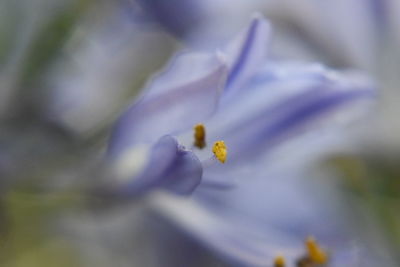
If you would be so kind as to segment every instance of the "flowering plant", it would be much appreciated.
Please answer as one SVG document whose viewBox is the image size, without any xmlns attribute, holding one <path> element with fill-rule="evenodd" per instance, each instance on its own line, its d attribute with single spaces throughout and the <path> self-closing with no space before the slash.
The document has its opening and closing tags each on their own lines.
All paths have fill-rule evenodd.
<svg viewBox="0 0 400 267">
<path fill-rule="evenodd" d="M 108 156 L 116 178 L 113 185 L 120 196 L 138 196 L 158 188 L 180 195 L 191 195 L 190 199 L 179 197 L 169 193 L 155 196 L 153 200 L 167 216 L 181 225 L 185 230 L 229 259 L 240 263 L 261 266 L 271 262 L 278 251 L 286 251 L 290 262 L 298 261 L 298 266 L 316 266 L 327 263 L 328 255 L 311 237 L 307 242 L 307 254 L 303 257 L 295 247 L 299 247 L 298 241 L 311 234 L 316 235 L 326 244 L 339 248 L 336 255 L 345 255 L 340 258 L 348 258 L 348 239 L 343 237 L 339 221 L 334 219 L 327 206 L 322 208 L 304 187 L 304 178 L 301 174 L 313 157 L 327 151 L 330 146 L 326 139 L 336 118 L 341 118 L 346 107 L 357 107 L 373 99 L 374 91 L 371 82 L 363 76 L 353 72 L 341 73 L 326 68 L 318 64 L 305 64 L 289 62 L 276 62 L 266 60 L 270 28 L 267 22 L 257 16 L 253 20 L 247 30 L 224 49 L 213 54 L 184 53 L 177 56 L 169 66 L 149 83 L 141 98 L 122 114 L 115 127 L 109 145 Z M 303 151 L 313 153 L 294 153 L 297 157 L 289 157 L 288 166 L 275 168 L 269 161 L 276 158 L 277 152 L 296 143 L 300 138 Z M 281 206 L 288 210 L 283 215 L 274 203 L 283 199 Z M 284 258 L 276 257 L 274 266 L 284 266 Z M 331 266 L 339 266 L 342 262 L 332 258 Z M 267 188 L 279 189 L 278 196 Z M 281 178 L 271 177 L 279 174 Z"/>
</svg>

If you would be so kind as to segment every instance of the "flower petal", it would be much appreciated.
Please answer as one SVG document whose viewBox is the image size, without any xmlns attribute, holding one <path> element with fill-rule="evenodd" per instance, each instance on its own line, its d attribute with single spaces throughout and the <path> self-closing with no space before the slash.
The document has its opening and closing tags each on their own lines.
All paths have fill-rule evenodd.
<svg viewBox="0 0 400 267">
<path fill-rule="evenodd" d="M 118 185 L 120 189 L 118 191 L 123 196 L 129 196 L 141 193 L 156 188 L 163 188 L 178 194 L 188 194 L 192 192 L 201 181 L 202 173 L 202 167 L 200 162 L 196 156 L 190 151 L 185 150 L 180 146 L 175 138 L 167 135 L 159 139 L 159 141 L 152 147 L 147 165 L 142 170 L 140 174 L 133 176 L 127 183 Z"/>
<path fill-rule="evenodd" d="M 232 43 L 230 47 L 224 51 L 226 54 L 227 60 L 230 64 L 230 71 L 227 82 L 227 92 L 238 90 L 244 82 L 252 76 L 265 61 L 267 53 L 269 34 L 270 36 L 270 26 L 260 15 L 256 15 L 244 35 L 245 36 L 240 36 L 236 42 Z"/>
<path fill-rule="evenodd" d="M 204 245 L 225 258 L 237 264 L 245 264 L 245 266 L 265 266 L 267 262 L 272 262 L 277 253 L 283 250 L 281 248 L 288 248 L 289 245 L 293 244 L 291 238 L 283 235 L 281 236 L 277 233 L 271 232 L 266 236 L 261 232 L 253 231 L 253 229 L 240 224 L 240 220 L 229 220 L 233 218 L 222 218 L 216 214 L 212 214 L 208 212 L 196 202 L 191 200 L 164 194 L 153 194 L 151 199 L 153 207 L 167 218 L 177 224 L 188 234 L 194 237 Z M 272 240 L 280 240 L 280 245 L 273 244 Z"/>
<path fill-rule="evenodd" d="M 256 85 L 248 85 L 250 93 L 243 93 L 238 95 L 236 101 L 231 101 L 230 106 L 217 114 L 208 124 L 210 138 L 224 140 L 229 148 L 229 154 L 227 164 L 240 156 L 248 157 L 257 156 L 261 150 L 266 151 L 272 146 L 306 130 L 321 130 L 319 123 L 323 121 L 326 126 L 335 121 L 335 116 L 341 115 L 345 111 L 344 107 L 352 107 L 364 101 L 373 99 L 374 93 L 372 84 L 363 77 L 347 75 L 339 75 L 339 73 L 323 69 L 311 68 L 306 65 L 288 66 L 280 66 L 273 65 L 267 72 L 263 81 L 258 80 Z M 231 119 L 227 120 L 228 115 Z"/>
<path fill-rule="evenodd" d="M 204 207 L 192 199 L 186 199 L 170 195 L 157 193 L 152 195 L 150 201 L 154 208 L 168 219 L 177 224 L 185 233 L 224 258 L 235 266 L 271 266 L 276 256 L 283 253 L 289 266 L 295 266 L 296 261 L 305 254 L 303 243 L 308 234 L 304 235 L 292 235 L 291 231 L 280 230 L 273 226 L 269 225 L 267 221 L 260 220 L 258 214 L 253 214 L 251 218 L 246 214 L 230 207 L 217 211 Z M 357 243 L 349 237 L 344 239 L 337 237 L 337 228 L 330 228 L 330 222 L 336 223 L 334 219 L 325 224 L 321 223 L 317 226 L 325 232 L 330 232 L 330 237 L 319 239 L 322 245 L 332 252 L 329 266 L 376 266 L 372 254 L 367 254 L 364 244 Z M 296 221 L 290 221 L 295 226 Z M 240 197 L 249 197 L 245 194 Z M 333 243 L 328 241 L 333 238 Z M 252 197 L 262 197 L 262 195 Z M 292 208 L 297 208 L 297 204 Z"/>
<path fill-rule="evenodd" d="M 173 134 L 183 130 L 191 128 L 195 124 L 201 122 L 206 118 L 213 113 L 217 106 L 221 89 L 225 81 L 227 69 L 225 65 L 219 61 L 217 57 L 211 57 L 191 54 L 178 57 L 175 62 L 171 65 L 167 71 L 158 76 L 150 85 L 141 99 L 130 107 L 121 117 L 117 123 L 113 132 L 109 148 L 109 154 L 115 155 L 125 148 L 137 143 L 143 142 L 152 143 L 165 134 Z"/>
</svg>

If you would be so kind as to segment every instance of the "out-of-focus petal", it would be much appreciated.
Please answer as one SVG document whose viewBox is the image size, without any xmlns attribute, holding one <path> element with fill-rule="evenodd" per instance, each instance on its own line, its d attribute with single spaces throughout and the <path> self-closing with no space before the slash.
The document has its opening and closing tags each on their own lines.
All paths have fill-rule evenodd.
<svg viewBox="0 0 400 267">
<path fill-rule="evenodd" d="M 251 264 L 248 266 L 264 266 L 273 260 L 274 256 L 284 248 L 288 249 L 293 243 L 291 238 L 271 231 L 271 235 L 265 236 L 263 232 L 258 232 L 251 228 L 241 224 L 239 220 L 234 221 L 221 219 L 219 216 L 215 216 L 193 201 L 163 194 L 152 195 L 152 201 L 155 208 L 169 219 L 181 226 L 184 231 L 195 237 L 202 243 L 216 252 L 222 255 L 229 260 L 241 264 Z M 279 240 L 280 244 L 271 241 Z"/>
<path fill-rule="evenodd" d="M 396 38 L 397 44 L 400 43 L 400 2 L 395 0 L 390 0 L 384 1 L 382 0 L 378 2 L 384 2 L 385 4 L 387 14 L 390 27 L 391 35 L 392 35 Z"/>
<path fill-rule="evenodd" d="M 185 37 L 185 35 L 190 34 L 192 30 L 194 30 L 202 23 L 204 18 L 204 14 L 203 5 L 199 1 L 195 0 L 167 0 L 169 1 L 161 0 L 139 0 L 138 2 L 143 6 L 148 15 L 154 19 L 162 26 L 172 33 L 180 37 Z"/>
<path fill-rule="evenodd" d="M 326 29 L 323 38 L 325 38 L 325 42 L 327 45 L 336 39 L 339 42 L 336 44 L 341 46 L 341 50 L 353 61 L 349 62 L 357 65 L 355 66 L 363 67 L 365 66 L 369 68 L 374 63 L 373 52 L 376 48 L 376 44 L 375 41 L 377 37 L 376 32 L 376 18 L 373 17 L 373 7 L 371 3 L 372 2 L 355 0 L 339 0 L 335 1 L 328 1 L 318 3 L 324 15 L 319 21 L 326 21 Z M 336 48 L 332 46 L 333 51 L 337 50 L 337 46 Z M 329 32 L 329 36 L 325 35 Z M 314 22 L 316 24 L 320 23 Z"/>
<path fill-rule="evenodd" d="M 146 142 L 150 143 L 155 141 L 161 136 L 168 134 L 174 134 L 185 129 L 189 129 L 195 124 L 203 121 L 216 110 L 219 100 L 219 96 L 225 81 L 227 71 L 226 66 L 214 57 L 187 54 L 179 57 L 168 67 L 166 71 L 157 77 L 149 86 L 141 99 L 130 107 L 121 117 L 117 123 L 112 136 L 109 151 L 111 155 L 118 153 L 125 148 L 136 143 Z"/>
<path fill-rule="evenodd" d="M 140 173 L 127 178 L 125 177 L 126 183 L 122 182 L 118 184 L 119 192 L 123 196 L 128 196 L 142 193 L 154 188 L 163 188 L 178 194 L 188 194 L 192 192 L 201 181 L 202 173 L 202 167 L 200 162 L 193 152 L 185 150 L 184 148 L 180 146 L 175 138 L 167 135 L 159 139 L 159 141 L 152 147 L 148 157 L 147 163 L 145 167 L 143 167 Z M 118 161 L 122 159 L 117 159 Z"/>
<path fill-rule="evenodd" d="M 373 4 L 373 0 L 362 1 L 358 0 L 316 1 L 312 0 L 285 0 L 281 1 L 271 0 L 272 4 L 266 7 L 267 15 L 284 25 L 291 27 L 292 33 L 295 32 L 317 51 L 322 52 L 323 57 L 328 57 L 332 64 L 361 67 L 366 68 L 371 68 L 374 63 L 374 52 L 377 47 L 377 41 L 379 36 L 377 30 L 380 23 L 375 5 Z M 275 48 L 280 51 L 279 43 Z M 283 43 L 283 48 L 288 45 Z M 285 54 L 281 52 L 277 54 Z"/>
<path fill-rule="evenodd" d="M 305 252 L 303 243 L 307 235 L 293 235 L 291 231 L 280 230 L 258 217 L 264 214 L 254 214 L 250 218 L 248 213 L 240 215 L 240 210 L 232 209 L 220 210 L 216 212 L 203 207 L 194 201 L 164 194 L 153 194 L 152 203 L 155 209 L 160 212 L 168 219 L 178 224 L 183 231 L 194 237 L 201 243 L 233 264 L 240 266 L 272 266 L 276 255 L 284 255 L 289 266 L 295 266 L 296 261 L 303 256 Z M 320 239 L 317 235 L 320 244 L 332 253 L 329 262 L 329 266 L 337 267 L 342 266 L 375 266 L 376 262 L 372 260 L 371 254 L 366 254 L 362 245 L 352 240 L 335 236 L 339 233 L 337 228 L 329 228 L 329 220 L 327 224 L 319 224 L 318 227 L 332 234 Z M 296 221 L 291 221 L 292 225 L 296 225 Z M 326 248 L 325 243 L 331 245 Z"/>
<path fill-rule="evenodd" d="M 143 30 L 144 25 L 132 21 L 116 6 L 114 1 L 96 7 L 96 11 L 103 15 L 88 18 L 76 28 L 65 46 L 65 55 L 58 60 L 52 65 L 51 74 L 46 77 L 49 101 L 42 109 L 45 117 L 72 132 L 84 135 L 92 134 L 110 123 L 120 111 L 122 106 L 130 103 L 128 96 L 136 96 L 146 77 L 160 67 L 171 53 L 173 44 L 168 36 L 162 32 Z"/>
</svg>

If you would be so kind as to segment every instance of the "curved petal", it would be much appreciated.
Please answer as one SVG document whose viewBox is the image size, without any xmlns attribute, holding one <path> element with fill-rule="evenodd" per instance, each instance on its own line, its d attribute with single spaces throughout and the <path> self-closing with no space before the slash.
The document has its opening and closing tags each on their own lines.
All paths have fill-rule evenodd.
<svg viewBox="0 0 400 267">
<path fill-rule="evenodd" d="M 264 80 L 258 80 L 256 84 L 249 84 L 248 89 L 251 93 L 239 95 L 236 100 L 229 102 L 230 106 L 219 112 L 208 124 L 210 138 L 218 140 L 224 140 L 229 149 L 227 165 L 237 159 L 244 157 L 250 158 L 258 156 L 261 150 L 266 151 L 272 146 L 284 140 L 307 130 L 321 130 L 320 122 L 328 125 L 335 121 L 336 117 L 347 111 L 344 107 L 355 107 L 359 104 L 372 99 L 375 94 L 371 83 L 361 76 L 342 75 L 322 68 L 318 69 L 300 65 L 288 67 L 279 67 L 275 65 L 269 69 Z M 271 73 L 273 69 L 279 70 L 275 73 Z"/>
<path fill-rule="evenodd" d="M 227 57 L 227 60 L 230 65 L 230 71 L 228 76 L 226 92 L 230 93 L 239 89 L 261 66 L 265 61 L 267 53 L 268 43 L 270 32 L 271 31 L 270 26 L 260 15 L 256 15 L 253 19 L 250 25 L 244 34 L 241 36 L 224 51 L 226 54 L 221 56 Z"/>
<path fill-rule="evenodd" d="M 202 174 L 202 167 L 201 163 L 195 154 L 191 151 L 186 150 L 182 148 L 178 148 L 177 156 L 173 163 L 170 167 L 166 177 L 164 177 L 162 182 L 161 187 L 165 188 L 177 194 L 185 195 L 192 193 L 201 182 Z"/>
<path fill-rule="evenodd" d="M 129 196 L 143 193 L 155 188 L 163 188 L 178 194 L 190 194 L 197 186 L 200 183 L 202 175 L 202 167 L 200 162 L 196 156 L 190 151 L 188 151 L 179 145 L 176 139 L 168 135 L 159 139 L 159 140 L 151 149 L 149 157 L 146 165 L 139 174 L 131 176 L 129 181 L 124 184 L 117 185 L 119 188 L 118 193 L 123 196 Z"/>
<path fill-rule="evenodd" d="M 109 150 L 109 155 L 115 155 L 125 148 L 137 143 L 144 142 L 150 143 L 155 141 L 161 136 L 168 134 L 173 134 L 182 130 L 191 128 L 193 125 L 202 121 L 214 112 L 217 106 L 220 92 L 225 81 L 227 69 L 216 57 L 204 57 L 190 54 L 181 56 L 163 73 L 154 80 L 147 89 L 144 96 L 136 103 L 131 106 L 120 118 L 116 125 L 112 134 Z"/>
</svg>

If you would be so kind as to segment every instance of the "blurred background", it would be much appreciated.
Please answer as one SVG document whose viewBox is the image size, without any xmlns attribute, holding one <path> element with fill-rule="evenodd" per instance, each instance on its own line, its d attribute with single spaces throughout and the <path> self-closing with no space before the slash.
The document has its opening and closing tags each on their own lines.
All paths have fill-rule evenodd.
<svg viewBox="0 0 400 267">
<path fill-rule="evenodd" d="M 272 23 L 273 29 L 269 58 L 322 63 L 331 67 L 342 69 L 355 68 L 363 70 L 375 80 L 380 93 L 377 111 L 351 133 L 356 137 L 348 153 L 321 159 L 320 170 L 331 179 L 332 187 L 346 205 L 343 215 L 351 220 L 367 243 L 390 258 L 394 266 L 400 266 L 400 131 L 399 114 L 400 54 L 398 50 L 400 38 L 400 4 L 394 0 L 330 0 L 324 1 L 302 0 L 167 0 L 0 0 L 0 255 L 0 266 L 227 266 L 213 255 L 181 236 L 174 227 L 148 210 L 141 199 L 131 204 L 115 205 L 87 194 L 104 175 L 102 161 L 112 125 L 123 110 L 134 100 L 147 80 L 164 66 L 174 52 L 189 49 L 213 51 L 229 40 L 246 25 L 255 12 L 263 14 Z M 182 264 L 179 254 L 197 259 L 189 265 Z"/>
</svg>

